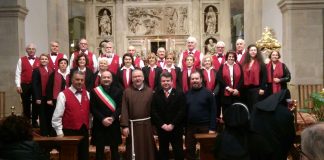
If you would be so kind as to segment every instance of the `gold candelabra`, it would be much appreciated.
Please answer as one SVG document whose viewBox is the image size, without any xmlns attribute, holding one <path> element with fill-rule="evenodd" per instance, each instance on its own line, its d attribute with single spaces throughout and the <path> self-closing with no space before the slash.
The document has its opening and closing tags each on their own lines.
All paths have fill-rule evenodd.
<svg viewBox="0 0 324 160">
<path fill-rule="evenodd" d="M 264 31 L 262 34 L 262 38 L 256 42 L 257 47 L 261 49 L 262 50 L 266 49 L 267 50 L 279 50 L 281 48 L 281 44 L 279 43 L 277 39 L 275 39 L 274 35 L 271 28 L 267 27 L 266 28 L 265 26 Z"/>
</svg>

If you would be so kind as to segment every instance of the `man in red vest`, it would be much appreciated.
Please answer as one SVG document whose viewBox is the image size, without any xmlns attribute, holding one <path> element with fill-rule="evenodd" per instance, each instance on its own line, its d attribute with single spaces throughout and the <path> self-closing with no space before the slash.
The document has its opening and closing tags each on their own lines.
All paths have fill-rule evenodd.
<svg viewBox="0 0 324 160">
<path fill-rule="evenodd" d="M 218 70 L 222 63 L 223 64 L 225 62 L 225 58 L 226 54 L 225 49 L 225 43 L 222 41 L 218 41 L 216 44 L 216 54 L 212 55 L 213 63 L 212 61 L 213 65 L 213 68 L 218 71 Z"/>
<path fill-rule="evenodd" d="M 159 49 L 158 47 L 157 54 L 158 58 L 157 65 L 158 66 L 162 68 L 163 68 L 165 63 L 165 59 L 166 53 L 165 48 L 161 47 Z"/>
<path fill-rule="evenodd" d="M 238 38 L 236 42 L 236 46 L 237 62 L 240 64 L 242 64 L 246 55 L 245 52 L 245 43 L 243 39 L 239 38 L 239 40 Z"/>
<path fill-rule="evenodd" d="M 17 87 L 17 91 L 21 96 L 23 108 L 23 115 L 29 119 L 31 118 L 31 108 L 32 100 L 31 102 L 32 90 L 32 83 L 31 85 L 32 79 L 32 73 L 34 69 L 38 67 L 40 63 L 38 57 L 36 57 L 35 52 L 36 52 L 36 48 L 35 44 L 31 43 L 26 46 L 26 51 L 27 55 L 20 58 L 19 58 L 16 69 L 15 76 L 15 82 Z M 32 122 L 33 127 L 38 127 L 37 121 L 37 117 L 33 117 Z"/>
<path fill-rule="evenodd" d="M 133 67 L 139 68 L 143 68 L 145 66 L 143 61 L 140 56 L 137 56 L 136 53 L 136 48 L 133 46 L 129 46 L 128 49 L 128 53 L 130 53 L 133 57 L 134 61 L 134 65 L 136 65 Z"/>
<path fill-rule="evenodd" d="M 122 64 L 122 60 L 115 52 L 114 54 L 114 50 L 113 46 L 114 46 L 112 42 L 106 42 L 108 43 L 103 43 L 103 47 L 102 52 L 104 53 L 100 56 L 103 57 L 107 57 L 108 59 L 108 70 L 112 72 L 115 76 L 117 73 L 117 71 L 120 66 L 121 62 Z"/>
<path fill-rule="evenodd" d="M 80 71 L 75 71 L 72 75 L 72 84 L 70 87 L 59 93 L 55 110 L 52 119 L 52 126 L 55 130 L 58 137 L 63 137 L 64 135 L 69 136 L 82 136 L 84 137 L 80 142 L 78 146 L 78 160 L 89 160 L 89 137 L 88 133 L 89 125 L 89 115 L 90 103 L 89 98 L 90 100 L 89 94 L 83 87 L 85 79 L 84 73 Z"/>
<path fill-rule="evenodd" d="M 59 53 L 59 43 L 57 41 L 53 41 L 51 42 L 50 43 L 50 47 L 51 45 L 50 52 L 50 57 L 48 65 L 48 67 L 53 69 L 54 71 L 58 69 L 58 60 L 62 58 L 68 59 L 67 58 L 67 56 L 65 54 L 61 53 Z"/>
<path fill-rule="evenodd" d="M 179 55 L 178 67 L 180 67 L 182 69 L 186 68 L 186 60 L 185 60 L 188 55 L 190 55 L 194 56 L 195 60 L 194 65 L 194 67 L 200 69 L 201 65 L 201 62 L 203 58 L 204 54 L 202 53 L 198 50 L 196 48 L 197 41 L 195 37 L 190 36 L 187 40 L 187 47 L 188 49 L 183 52 Z"/>
<path fill-rule="evenodd" d="M 80 50 L 73 53 L 70 58 L 70 68 L 73 68 L 77 66 L 76 63 L 76 57 L 78 57 L 78 55 L 83 53 L 84 54 L 88 56 L 89 63 L 88 63 L 87 67 L 88 67 L 94 72 L 98 71 L 97 70 L 98 64 L 95 54 L 89 51 L 88 48 L 88 44 L 86 39 L 82 38 L 79 42 L 79 46 Z"/>
</svg>

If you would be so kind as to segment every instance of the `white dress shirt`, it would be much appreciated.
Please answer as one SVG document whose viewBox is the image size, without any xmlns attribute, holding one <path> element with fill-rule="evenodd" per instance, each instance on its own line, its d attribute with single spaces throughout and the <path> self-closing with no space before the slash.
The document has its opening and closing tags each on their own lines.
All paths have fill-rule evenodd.
<svg viewBox="0 0 324 160">
<path fill-rule="evenodd" d="M 58 136 L 63 134 L 63 125 L 62 120 L 65 109 L 65 106 L 66 98 L 63 92 L 60 92 L 58 95 L 55 110 L 53 114 L 52 121 L 52 126 L 55 130 Z M 76 94 L 75 95 L 78 100 L 80 104 L 81 102 L 81 100 L 82 94 L 78 93 Z M 77 90 L 72 86 L 68 88 L 74 93 L 76 93 Z M 90 100 L 89 92 L 87 92 L 87 95 Z"/>
</svg>

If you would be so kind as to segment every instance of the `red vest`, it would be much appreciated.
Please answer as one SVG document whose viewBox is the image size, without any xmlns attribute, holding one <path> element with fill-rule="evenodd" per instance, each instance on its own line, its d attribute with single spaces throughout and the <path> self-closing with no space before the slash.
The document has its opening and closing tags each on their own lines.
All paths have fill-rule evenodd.
<svg viewBox="0 0 324 160">
<path fill-rule="evenodd" d="M 46 87 L 49 77 L 53 70 L 51 70 L 53 69 L 48 67 L 46 72 L 46 69 L 43 67 L 45 66 L 40 66 L 39 69 L 40 76 L 41 80 L 41 84 L 42 96 L 46 96 Z"/>
<path fill-rule="evenodd" d="M 93 53 L 89 51 L 88 50 L 88 54 L 87 57 L 89 61 L 88 65 L 86 66 L 89 68 L 93 71 L 94 71 L 94 66 L 93 57 Z M 77 62 L 77 58 L 79 54 L 78 50 L 77 52 L 72 53 L 74 54 L 74 57 L 73 64 L 72 68 L 75 68 L 77 65 L 76 66 Z"/>
<path fill-rule="evenodd" d="M 133 67 L 137 68 L 141 68 L 140 64 L 141 60 L 141 58 L 140 57 L 136 57 L 134 61 L 134 65 L 136 65 Z"/>
<path fill-rule="evenodd" d="M 217 55 L 218 54 L 212 56 L 212 60 L 213 68 L 217 71 L 218 71 L 220 66 L 221 66 L 221 64 L 224 64 L 225 60 L 225 56 L 223 56 L 221 63 L 219 63 Z"/>
<path fill-rule="evenodd" d="M 111 72 L 116 75 L 117 73 L 117 71 L 119 67 L 119 56 L 117 56 L 116 53 L 113 57 L 113 58 L 110 65 L 108 65 L 108 70 Z"/>
<path fill-rule="evenodd" d="M 198 69 L 200 68 L 200 53 L 201 55 L 200 51 L 196 50 L 195 54 L 194 52 L 194 57 L 195 59 L 194 64 L 193 66 Z M 188 68 L 187 67 L 186 62 L 186 58 L 189 54 L 188 50 L 187 49 L 184 53 L 183 51 L 182 67 L 182 69 Z"/>
<path fill-rule="evenodd" d="M 63 91 L 63 92 L 66 98 L 65 107 L 65 108 L 62 120 L 63 126 L 64 129 L 68 129 L 79 130 L 84 123 L 89 129 L 89 110 L 90 102 L 85 89 L 82 90 L 82 92 L 81 105 L 78 100 L 72 91 L 68 88 Z"/>
<path fill-rule="evenodd" d="M 63 58 L 64 54 L 62 53 L 58 53 L 56 58 L 55 62 L 52 61 L 51 56 L 49 56 L 49 60 L 48 67 L 51 68 L 56 71 L 58 68 L 58 63 L 59 59 Z"/>
<path fill-rule="evenodd" d="M 23 83 L 30 84 L 32 80 L 32 73 L 34 68 L 35 70 L 35 68 L 39 67 L 40 63 L 40 62 L 37 56 L 34 62 L 33 66 L 31 66 L 27 57 L 28 56 L 23 56 L 25 57 L 21 57 L 21 83 Z"/>
</svg>

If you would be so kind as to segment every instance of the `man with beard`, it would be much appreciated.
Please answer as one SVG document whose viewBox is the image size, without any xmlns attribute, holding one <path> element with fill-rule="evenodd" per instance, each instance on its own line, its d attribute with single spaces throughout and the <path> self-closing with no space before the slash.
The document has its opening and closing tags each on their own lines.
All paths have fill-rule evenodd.
<svg viewBox="0 0 324 160">
<path fill-rule="evenodd" d="M 127 160 L 133 159 L 142 160 L 154 160 L 155 158 L 154 152 L 155 147 L 152 130 L 150 114 L 151 112 L 152 89 L 144 85 L 144 77 L 143 72 L 139 69 L 135 69 L 132 73 L 132 86 L 128 87 L 124 92 L 122 100 L 121 119 L 120 124 L 123 129 L 122 130 L 124 136 L 127 137 L 126 144 Z"/>
<path fill-rule="evenodd" d="M 120 66 L 121 62 L 122 64 L 122 59 L 115 53 L 113 52 L 114 48 L 113 48 L 114 46 L 112 42 L 106 42 L 108 43 L 103 43 L 103 47 L 102 50 L 103 54 L 99 57 L 107 57 L 108 59 L 108 70 L 112 72 L 115 76 L 117 73 L 117 71 Z"/>
<path fill-rule="evenodd" d="M 122 97 L 122 93 L 123 93 L 122 89 L 117 87 L 117 85 L 114 85 L 112 73 L 109 71 L 105 71 L 101 74 L 100 81 L 100 85 L 93 90 L 90 94 L 90 98 L 91 112 L 93 116 L 92 140 L 96 148 L 96 160 L 104 160 L 104 151 L 105 145 L 109 145 L 111 153 L 111 160 L 119 160 L 118 146 L 121 142 L 121 135 L 119 121 L 120 110 Z"/>
<path fill-rule="evenodd" d="M 196 71 L 191 73 L 190 80 L 191 88 L 186 95 L 187 116 L 186 137 L 185 144 L 186 142 L 187 156 L 187 160 L 193 160 L 197 158 L 195 154 L 196 150 L 197 139 L 193 136 L 198 133 L 215 133 L 216 127 L 216 108 L 215 99 L 211 91 L 202 86 L 202 77 L 200 73 Z"/>
</svg>

